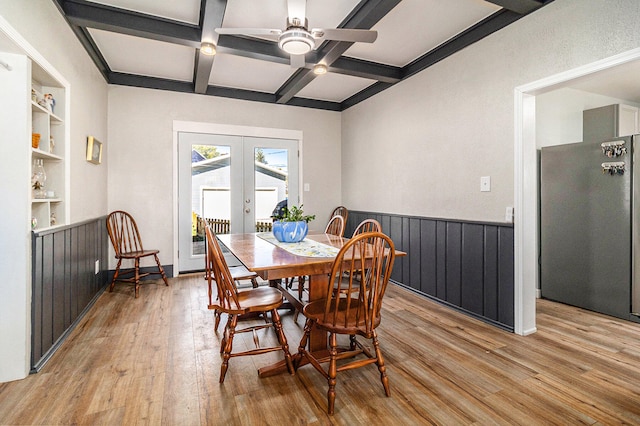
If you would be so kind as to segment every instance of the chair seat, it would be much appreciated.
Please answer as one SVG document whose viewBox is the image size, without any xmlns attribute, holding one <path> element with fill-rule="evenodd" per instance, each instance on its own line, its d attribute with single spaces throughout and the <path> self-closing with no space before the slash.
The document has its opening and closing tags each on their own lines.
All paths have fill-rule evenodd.
<svg viewBox="0 0 640 426">
<path fill-rule="evenodd" d="M 158 254 L 160 250 L 141 250 L 143 251 L 121 252 L 119 256 L 120 258 L 129 259 L 134 259 L 136 258 L 149 256 Z"/>
<path fill-rule="evenodd" d="M 259 287 L 254 289 L 250 289 L 238 292 L 238 301 L 241 308 L 246 312 L 262 312 L 271 310 L 279 307 L 283 301 L 283 295 L 278 289 L 271 287 Z"/>
<path fill-rule="evenodd" d="M 334 318 L 334 313 L 335 299 L 331 304 L 330 313 L 325 321 L 325 314 L 326 300 L 319 300 L 311 302 L 304 306 L 303 313 L 307 319 L 314 321 L 316 326 L 327 331 L 342 334 L 359 334 L 368 337 L 364 320 L 357 321 L 356 314 L 361 303 L 358 299 L 351 299 L 349 310 L 346 310 L 348 298 L 340 298 L 337 312 Z M 381 320 L 380 315 L 374 319 L 375 328 L 379 325 Z M 347 318 L 347 311 L 349 313 Z"/>
<path fill-rule="evenodd" d="M 229 266 L 229 270 L 233 279 L 236 280 L 248 280 L 257 278 L 259 276 L 255 272 L 249 271 L 246 267 L 242 265 L 236 266 Z"/>
</svg>

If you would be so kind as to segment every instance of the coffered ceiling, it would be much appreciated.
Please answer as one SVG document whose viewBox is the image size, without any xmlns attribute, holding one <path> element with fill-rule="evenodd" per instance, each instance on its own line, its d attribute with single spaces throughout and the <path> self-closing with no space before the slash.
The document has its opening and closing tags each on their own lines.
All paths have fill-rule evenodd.
<svg viewBox="0 0 640 426">
<path fill-rule="evenodd" d="M 288 54 L 282 51 L 273 37 L 218 35 L 215 28 L 262 28 L 285 29 L 288 12 L 286 0 L 52 0 L 56 4 L 108 83 L 239 99 L 341 111 L 405 79 L 547 4 L 552 0 L 306 0 L 306 15 L 310 28 L 372 29 L 378 32 L 374 43 L 324 41 L 306 55 L 304 67 L 292 68 Z M 201 42 L 213 42 L 217 47 L 216 56 L 207 56 L 200 51 Z M 313 65 L 324 63 L 330 72 L 319 76 L 313 73 Z"/>
</svg>

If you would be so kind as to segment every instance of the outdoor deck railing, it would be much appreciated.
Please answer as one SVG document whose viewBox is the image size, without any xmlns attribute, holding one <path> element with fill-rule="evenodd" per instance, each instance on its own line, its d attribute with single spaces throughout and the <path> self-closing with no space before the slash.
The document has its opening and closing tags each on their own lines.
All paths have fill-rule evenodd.
<svg viewBox="0 0 640 426">
<path fill-rule="evenodd" d="M 211 227 L 212 231 L 216 234 L 228 234 L 230 231 L 230 220 L 226 219 L 205 218 L 197 217 L 197 235 L 204 235 L 204 223 L 206 222 Z M 255 232 L 268 232 L 272 231 L 272 222 L 268 221 L 257 221 L 255 227 Z"/>
</svg>

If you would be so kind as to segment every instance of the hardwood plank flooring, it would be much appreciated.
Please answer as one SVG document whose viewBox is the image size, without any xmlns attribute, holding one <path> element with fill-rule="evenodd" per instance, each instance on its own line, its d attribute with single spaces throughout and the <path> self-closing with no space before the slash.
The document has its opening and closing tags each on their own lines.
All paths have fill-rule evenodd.
<svg viewBox="0 0 640 426">
<path fill-rule="evenodd" d="M 232 359 L 224 385 L 218 384 L 221 334 L 213 331 L 213 313 L 207 310 L 207 291 L 200 273 L 170 280 L 171 287 L 153 282 L 142 286 L 139 299 L 133 299 L 131 286 L 118 285 L 113 293 L 104 293 L 42 371 L 19 381 L 0 384 L 0 424 L 39 424 L 260 425 L 293 424 L 319 425 L 394 424 L 488 425 L 587 424 L 640 424 L 640 325 L 544 300 L 537 301 L 537 334 L 525 337 L 511 334 L 454 311 L 392 284 L 387 293 L 379 335 L 391 386 L 391 397 L 386 398 L 374 365 L 338 374 L 336 414 L 326 415 L 326 381 L 310 365 L 300 368 L 295 376 L 285 374 L 260 380 L 256 369 L 281 359 L 279 353 Z M 283 325 L 292 351 L 296 352 L 303 326 L 302 315 L 295 324 L 292 313 L 282 311 Z M 238 335 L 234 347 L 251 347 L 253 338 L 249 335 Z M 259 335 L 264 345 L 276 342 L 273 332 L 268 330 Z"/>
</svg>

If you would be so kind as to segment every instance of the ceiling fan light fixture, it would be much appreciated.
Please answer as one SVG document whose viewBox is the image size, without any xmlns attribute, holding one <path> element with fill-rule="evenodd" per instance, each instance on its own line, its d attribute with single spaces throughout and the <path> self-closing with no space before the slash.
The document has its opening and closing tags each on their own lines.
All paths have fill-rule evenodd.
<svg viewBox="0 0 640 426">
<path fill-rule="evenodd" d="M 290 29 L 283 32 L 278 41 L 279 48 L 292 55 L 302 55 L 311 51 L 315 46 L 315 40 L 307 31 L 295 28 L 294 29 Z"/>
<path fill-rule="evenodd" d="M 313 69 L 314 74 L 319 75 L 323 75 L 327 73 L 328 71 L 327 67 L 323 64 L 316 64 Z"/>
<path fill-rule="evenodd" d="M 213 43 L 203 42 L 201 45 L 200 51 L 204 54 L 210 56 L 212 56 L 216 54 L 216 49 L 214 44 Z"/>
</svg>

